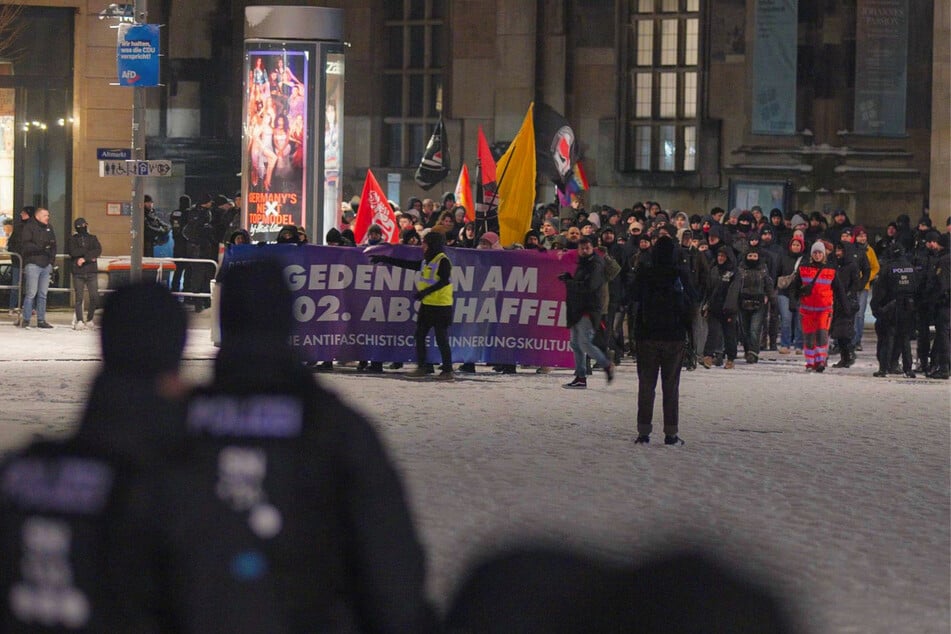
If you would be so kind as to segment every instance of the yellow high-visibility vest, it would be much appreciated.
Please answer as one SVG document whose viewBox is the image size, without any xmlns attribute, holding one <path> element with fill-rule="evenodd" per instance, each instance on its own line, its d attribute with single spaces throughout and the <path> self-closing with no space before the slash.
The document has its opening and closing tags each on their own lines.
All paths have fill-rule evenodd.
<svg viewBox="0 0 951 634">
<path fill-rule="evenodd" d="M 429 262 L 423 260 L 418 278 L 416 282 L 416 287 L 418 291 L 422 291 L 436 284 L 439 280 L 437 275 L 440 261 L 444 258 L 448 260 L 448 256 L 443 252 L 438 254 Z M 439 289 L 425 296 L 421 301 L 423 305 L 440 306 L 453 306 L 453 298 L 452 283 Z"/>
</svg>

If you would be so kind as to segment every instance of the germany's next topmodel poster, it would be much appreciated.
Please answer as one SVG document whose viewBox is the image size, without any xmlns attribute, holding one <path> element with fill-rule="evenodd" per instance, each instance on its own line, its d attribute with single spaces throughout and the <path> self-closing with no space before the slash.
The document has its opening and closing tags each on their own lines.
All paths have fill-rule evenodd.
<svg viewBox="0 0 951 634">
<path fill-rule="evenodd" d="M 309 170 L 307 151 L 311 114 L 308 109 L 310 51 L 304 50 L 252 50 L 246 52 L 248 71 L 246 95 L 246 141 L 247 225 L 252 241 L 274 241 L 282 225 L 305 225 L 306 180 Z"/>
</svg>

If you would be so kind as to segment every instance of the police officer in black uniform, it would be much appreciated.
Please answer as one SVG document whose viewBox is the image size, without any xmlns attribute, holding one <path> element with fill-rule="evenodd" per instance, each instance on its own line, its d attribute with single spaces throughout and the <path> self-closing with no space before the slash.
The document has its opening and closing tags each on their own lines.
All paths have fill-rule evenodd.
<svg viewBox="0 0 951 634">
<path fill-rule="evenodd" d="M 148 632 L 142 618 L 124 606 L 127 594 L 116 574 L 126 562 L 112 549 L 128 495 L 129 481 L 173 459 L 182 442 L 181 425 L 184 390 L 177 373 L 186 334 L 186 317 L 168 290 L 151 283 L 120 288 L 108 297 L 102 316 L 103 369 L 95 381 L 77 434 L 66 441 L 39 441 L 0 465 L 0 605 L 0 632 Z"/>
<path fill-rule="evenodd" d="M 932 264 L 928 276 L 928 284 L 933 310 L 933 321 L 935 325 L 934 345 L 931 351 L 931 366 L 928 378 L 949 380 L 949 369 L 951 369 L 951 252 L 949 252 L 949 233 L 940 234 L 933 231 L 928 234 L 928 245 L 932 252 Z"/>
<path fill-rule="evenodd" d="M 221 276 L 221 347 L 212 384 L 195 392 L 187 404 L 185 463 L 135 488 L 139 508 L 127 518 L 129 528 L 121 549 L 133 562 L 126 580 L 136 601 L 148 604 L 153 595 L 167 599 L 150 607 L 160 625 L 195 632 L 430 632 L 436 617 L 424 597 L 424 558 L 399 478 L 371 424 L 315 382 L 310 372 L 300 364 L 288 342 L 292 324 L 291 296 L 277 262 L 262 260 L 236 263 Z"/>
<path fill-rule="evenodd" d="M 876 320 L 876 333 L 879 339 L 877 354 L 880 369 L 873 376 L 884 377 L 897 362 L 899 354 L 902 358 L 902 369 L 905 376 L 912 379 L 916 376 L 913 370 L 910 340 L 914 325 L 915 309 L 915 297 L 918 291 L 920 280 L 918 275 L 900 243 L 894 242 L 888 246 L 885 252 L 886 259 L 882 268 L 883 272 L 874 286 L 870 304 Z"/>
<path fill-rule="evenodd" d="M 179 197 L 179 204 L 177 209 L 172 211 L 169 217 L 169 222 L 173 239 L 173 258 L 187 258 L 187 242 L 183 235 L 183 229 L 188 219 L 187 214 L 192 205 L 191 197 L 184 195 Z M 185 290 L 183 283 L 188 265 L 183 262 L 176 262 L 176 266 L 172 281 L 172 292 L 180 292 Z"/>
</svg>

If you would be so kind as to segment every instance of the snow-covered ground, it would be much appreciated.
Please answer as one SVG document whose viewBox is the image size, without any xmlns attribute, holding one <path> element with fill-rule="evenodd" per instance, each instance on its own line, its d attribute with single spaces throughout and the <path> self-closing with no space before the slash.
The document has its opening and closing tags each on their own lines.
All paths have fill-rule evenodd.
<svg viewBox="0 0 951 634">
<path fill-rule="evenodd" d="M 467 562 L 485 550 L 529 537 L 619 557 L 639 558 L 661 549 L 700 545 L 766 574 L 796 607 L 810 632 L 949 632 L 951 489 L 951 383 L 942 381 L 872 378 L 874 341 L 869 339 L 856 367 L 814 375 L 801 371 L 801 358 L 768 353 L 759 365 L 684 373 L 681 388 L 681 433 L 685 447 L 663 447 L 658 395 L 654 442 L 645 447 L 633 445 L 636 384 L 635 366 L 623 363 L 612 387 L 595 375 L 585 392 L 560 389 L 572 373 L 563 369 L 544 376 L 525 369 L 513 376 L 496 375 L 481 366 L 478 375 L 449 384 L 401 380 L 396 372 L 367 377 L 345 368 L 319 379 L 375 420 L 403 474 L 430 562 L 432 598 L 442 605 Z M 38 434 L 65 434 L 79 415 L 85 392 L 98 366 L 97 334 L 69 330 L 68 315 L 59 315 L 57 329 L 22 331 L 0 324 L 0 371 L 3 377 L 3 407 L 0 416 L 0 453 Z M 207 378 L 214 353 L 206 323 L 197 315 L 186 352 L 185 376 L 194 382 Z"/>
</svg>

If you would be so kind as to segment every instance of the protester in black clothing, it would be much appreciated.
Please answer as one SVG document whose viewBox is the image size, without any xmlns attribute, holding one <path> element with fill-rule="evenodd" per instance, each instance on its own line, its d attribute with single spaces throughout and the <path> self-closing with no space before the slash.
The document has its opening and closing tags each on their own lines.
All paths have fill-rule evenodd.
<svg viewBox="0 0 951 634">
<path fill-rule="evenodd" d="M 850 242 L 841 241 L 835 245 L 836 274 L 834 283 L 840 287 L 841 293 L 834 293 L 833 312 L 830 329 L 830 339 L 836 339 L 840 360 L 832 366 L 836 368 L 847 368 L 852 366 L 856 359 L 853 340 L 855 331 L 855 315 L 859 308 L 858 293 L 863 289 L 862 276 L 858 264 L 858 257 L 854 247 Z"/>
<path fill-rule="evenodd" d="M 370 261 L 374 263 L 382 263 L 422 272 L 417 282 L 415 298 L 420 301 L 415 337 L 418 366 L 410 375 L 418 378 L 432 372 L 426 360 L 426 337 L 432 328 L 435 332 L 435 339 L 440 352 L 442 362 L 441 371 L 437 379 L 453 381 L 452 355 L 448 335 L 449 328 L 452 322 L 453 300 L 451 274 L 452 264 L 444 250 L 445 243 L 442 234 L 430 231 L 423 239 L 423 260 L 406 260 L 385 256 L 370 255 Z"/>
<path fill-rule="evenodd" d="M 709 279 L 710 264 L 707 257 L 694 243 L 692 232 L 689 246 L 679 249 L 680 265 L 688 273 L 691 285 L 695 290 L 698 298 L 705 296 Z M 701 359 L 708 334 L 708 326 L 706 318 L 700 316 L 700 301 L 693 303 L 690 319 L 691 328 L 688 334 L 688 348 L 685 352 L 685 365 L 688 370 L 693 370 Z"/>
<path fill-rule="evenodd" d="M 71 236 L 68 242 L 67 251 L 71 258 L 71 269 L 75 299 L 75 311 L 73 321 L 73 329 L 78 330 L 93 326 L 93 317 L 99 301 L 98 286 L 98 267 L 97 260 L 100 256 L 102 251 L 101 245 L 96 235 L 88 233 L 88 224 L 84 218 L 77 218 L 74 222 L 76 233 Z M 88 302 L 84 304 L 84 296 L 87 289 L 89 297 Z M 83 318 L 85 306 L 85 320 Z"/>
<path fill-rule="evenodd" d="M 750 246 L 737 272 L 739 279 L 739 322 L 746 363 L 757 363 L 759 358 L 762 328 L 769 298 L 775 294 L 774 285 L 765 264 L 760 258 L 760 253 L 757 247 Z"/>
<path fill-rule="evenodd" d="M 637 272 L 633 287 L 633 296 L 640 306 L 634 333 L 638 343 L 638 369 L 637 444 L 649 443 L 651 432 L 656 383 L 659 373 L 663 394 L 664 432 L 666 445 L 684 444 L 679 437 L 679 382 L 691 310 L 697 298 L 686 270 L 677 265 L 674 240 L 662 235 L 651 249 L 651 263 Z"/>
<path fill-rule="evenodd" d="M 716 252 L 716 264 L 711 268 L 706 296 L 703 301 L 702 314 L 708 321 L 708 335 L 703 358 L 703 365 L 708 368 L 715 364 L 719 365 L 725 354 L 726 360 L 724 364 L 725 369 L 733 369 L 737 352 L 737 315 L 739 308 L 739 278 L 736 272 L 736 263 L 732 247 L 722 244 Z"/>
<path fill-rule="evenodd" d="M 931 219 L 927 216 L 923 216 L 919 221 L 917 230 L 914 234 L 913 249 L 909 254 L 911 261 L 919 278 L 919 288 L 915 300 L 916 362 L 914 371 L 926 374 L 930 372 L 931 340 L 930 328 L 934 321 L 934 307 L 932 293 L 929 287 L 929 272 L 933 266 L 933 250 L 929 248 L 928 241 L 929 233 L 933 232 L 932 236 L 936 242 L 939 234 L 931 229 Z"/>
<path fill-rule="evenodd" d="M 902 356 L 902 371 L 907 378 L 914 378 L 910 341 L 914 321 L 915 297 L 920 281 L 916 272 L 900 243 L 895 242 L 886 251 L 878 281 L 873 286 L 873 293 L 870 303 L 873 314 L 876 319 L 876 334 L 878 338 L 878 346 L 877 353 L 879 370 L 873 374 L 878 377 L 886 376 L 897 362 L 898 356 Z"/>
<path fill-rule="evenodd" d="M 897 223 L 893 221 L 886 226 L 886 235 L 877 241 L 873 248 L 879 260 L 883 260 L 890 246 L 897 241 L 898 229 Z"/>
<path fill-rule="evenodd" d="M 10 458 L 0 468 L 0 577 L 0 632 L 153 632 L 129 599 L 134 595 L 123 579 L 127 575 L 136 579 L 140 572 L 115 548 L 128 501 L 130 481 L 173 459 L 181 448 L 181 401 L 184 391 L 177 372 L 186 334 L 186 321 L 180 307 L 167 290 L 152 283 L 119 288 L 107 298 L 102 318 L 102 368 L 92 387 L 78 432 L 66 441 L 40 441 Z"/>
<path fill-rule="evenodd" d="M 425 563 L 400 480 L 372 425 L 319 385 L 298 360 L 288 341 L 293 322 L 292 299 L 279 263 L 265 259 L 237 263 L 221 276 L 221 344 L 211 384 L 196 391 L 187 402 L 185 419 L 186 447 L 181 464 L 155 477 L 141 480 L 132 492 L 134 504 L 124 523 L 119 552 L 128 557 L 129 603 L 147 605 L 160 631 L 211 632 L 428 632 L 434 630 L 435 617 L 424 596 Z"/>
</svg>

